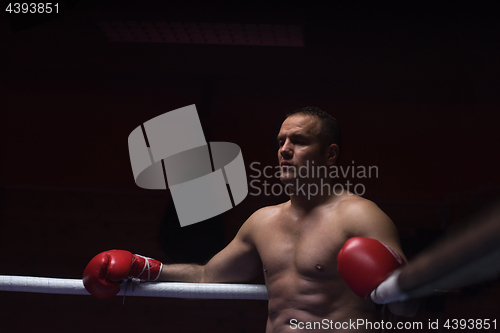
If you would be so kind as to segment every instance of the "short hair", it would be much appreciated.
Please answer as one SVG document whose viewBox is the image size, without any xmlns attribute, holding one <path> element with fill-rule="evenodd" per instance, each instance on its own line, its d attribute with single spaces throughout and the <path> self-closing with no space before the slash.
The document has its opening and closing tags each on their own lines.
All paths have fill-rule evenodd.
<svg viewBox="0 0 500 333">
<path fill-rule="evenodd" d="M 285 119 L 291 116 L 298 114 L 305 115 L 309 115 L 313 116 L 317 118 L 321 121 L 321 125 L 320 136 L 322 139 L 325 146 L 328 146 L 333 143 L 339 147 L 339 153 L 341 149 L 341 129 L 339 124 L 337 120 L 329 114 L 319 108 L 315 107 L 308 106 L 303 108 L 297 109 L 286 114 Z"/>
</svg>

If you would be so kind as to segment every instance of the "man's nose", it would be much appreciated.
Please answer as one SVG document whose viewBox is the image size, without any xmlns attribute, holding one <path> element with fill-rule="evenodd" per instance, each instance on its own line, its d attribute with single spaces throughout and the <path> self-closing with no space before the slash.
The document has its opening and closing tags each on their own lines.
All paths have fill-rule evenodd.
<svg viewBox="0 0 500 333">
<path fill-rule="evenodd" d="M 291 143 L 287 140 L 285 142 L 280 148 L 279 152 L 282 157 L 287 158 L 291 158 L 293 155 L 293 147 Z"/>
</svg>

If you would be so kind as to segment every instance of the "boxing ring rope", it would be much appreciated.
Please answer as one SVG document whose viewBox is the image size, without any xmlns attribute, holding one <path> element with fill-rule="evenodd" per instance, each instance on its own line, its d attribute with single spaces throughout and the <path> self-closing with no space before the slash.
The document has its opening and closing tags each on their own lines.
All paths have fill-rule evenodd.
<svg viewBox="0 0 500 333">
<path fill-rule="evenodd" d="M 160 297 L 179 298 L 206 299 L 230 299 L 253 300 L 268 300 L 268 294 L 265 285 L 239 284 L 215 283 L 190 283 L 168 282 L 152 282 L 137 284 L 130 282 L 121 287 L 121 289 L 117 296 L 128 296 Z M 81 279 L 68 279 L 21 276 L 12 276 L 0 275 L 0 291 L 26 292 L 35 293 L 61 294 L 78 295 L 90 295 L 85 288 Z"/>
<path fill-rule="evenodd" d="M 401 269 L 396 271 L 377 288 L 375 295 L 372 299 L 378 303 L 386 303 L 409 298 L 422 297 L 433 294 L 436 289 L 449 288 L 459 288 L 489 280 L 500 278 L 500 201 L 474 218 L 462 229 L 452 233 L 423 252 Z M 268 300 L 266 285 L 210 283 L 151 282 L 138 284 L 132 282 L 128 282 L 122 286 L 118 295 L 125 296 L 165 297 L 178 298 L 215 299 Z M 81 279 L 66 279 L 0 275 L 0 291 L 10 291 L 57 294 L 89 295 Z"/>
</svg>

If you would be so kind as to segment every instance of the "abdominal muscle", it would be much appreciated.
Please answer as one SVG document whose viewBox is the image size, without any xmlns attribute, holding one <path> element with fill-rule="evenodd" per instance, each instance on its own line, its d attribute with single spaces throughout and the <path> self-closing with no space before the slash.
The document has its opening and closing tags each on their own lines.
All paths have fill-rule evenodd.
<svg viewBox="0 0 500 333">
<path fill-rule="evenodd" d="M 303 332 L 328 332 L 336 331 L 334 327 L 344 327 L 339 331 L 346 332 L 352 331 L 361 332 L 367 332 L 360 325 L 354 330 L 352 325 L 347 326 L 348 323 L 356 322 L 359 318 L 372 321 L 377 321 L 375 306 L 371 301 L 361 299 L 352 293 L 339 278 L 321 280 L 305 278 L 294 272 L 273 277 L 266 277 L 269 296 L 269 301 L 268 305 L 269 311 L 266 333 Z"/>
</svg>

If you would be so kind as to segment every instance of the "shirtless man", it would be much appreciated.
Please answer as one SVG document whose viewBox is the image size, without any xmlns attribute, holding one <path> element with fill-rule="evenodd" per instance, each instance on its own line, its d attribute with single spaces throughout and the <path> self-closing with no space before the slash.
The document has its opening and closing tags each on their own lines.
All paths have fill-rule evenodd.
<svg viewBox="0 0 500 333">
<path fill-rule="evenodd" d="M 353 293 L 339 275 L 337 268 L 337 255 L 344 244 L 350 237 L 359 236 L 379 240 L 402 254 L 397 231 L 391 220 L 372 202 L 346 191 L 339 195 L 324 189 L 323 194 L 314 196 L 297 190 L 303 184 L 317 184 L 318 188 L 327 183 L 333 188 L 333 179 L 300 177 L 299 168 L 323 166 L 330 167 L 336 163 L 340 150 L 339 133 L 331 132 L 339 129 L 334 119 L 319 109 L 307 107 L 296 111 L 285 119 L 277 137 L 279 145 L 278 159 L 282 168 L 280 180 L 285 185 L 290 196 L 290 200 L 279 205 L 262 208 L 254 213 L 243 225 L 231 243 L 204 265 L 176 264 L 160 266 L 157 281 L 172 281 L 210 283 L 240 283 L 250 281 L 263 271 L 269 296 L 269 310 L 266 333 L 291 332 L 300 331 L 300 323 L 329 321 L 338 322 L 347 322 L 359 319 L 377 321 L 374 303 L 369 299 L 362 299 Z M 308 332 L 323 332 L 323 328 L 315 330 L 304 330 Z M 393 312 L 400 314 L 406 311 L 395 308 Z M 126 275 L 134 276 L 130 271 Z"/>
</svg>

